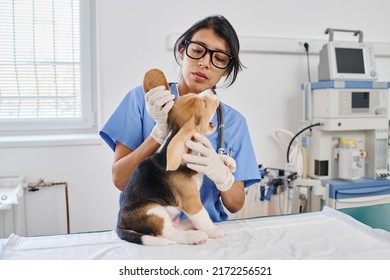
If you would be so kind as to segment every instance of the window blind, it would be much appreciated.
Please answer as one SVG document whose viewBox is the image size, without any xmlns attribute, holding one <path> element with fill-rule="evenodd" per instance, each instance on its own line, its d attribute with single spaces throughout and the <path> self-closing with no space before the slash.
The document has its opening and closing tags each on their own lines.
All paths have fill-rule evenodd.
<svg viewBox="0 0 390 280">
<path fill-rule="evenodd" d="M 82 89 L 80 26 L 80 0 L 0 0 L 0 122 L 19 122 L 26 121 L 31 122 L 36 121 L 41 123 L 45 121 L 82 119 L 85 107 Z"/>
</svg>

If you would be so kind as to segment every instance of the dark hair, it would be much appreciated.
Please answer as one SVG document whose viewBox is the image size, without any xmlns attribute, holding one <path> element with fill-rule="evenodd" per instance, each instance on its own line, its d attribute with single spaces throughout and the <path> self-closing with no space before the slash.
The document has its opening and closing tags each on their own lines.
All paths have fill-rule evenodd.
<svg viewBox="0 0 390 280">
<path fill-rule="evenodd" d="M 242 68 L 243 66 L 240 61 L 239 56 L 239 52 L 240 46 L 238 37 L 233 27 L 226 18 L 220 15 L 216 15 L 214 16 L 210 16 L 204 19 L 197 22 L 179 37 L 176 42 L 174 48 L 174 53 L 176 61 L 180 64 L 179 55 L 180 51 L 186 47 L 185 44 L 186 41 L 190 41 L 195 33 L 201 29 L 205 29 L 210 28 L 214 31 L 217 36 L 226 41 L 229 46 L 232 59 L 227 69 L 227 73 L 226 80 L 230 77 L 230 82 L 228 85 L 228 87 L 234 83 L 236 79 L 238 73 Z"/>
</svg>

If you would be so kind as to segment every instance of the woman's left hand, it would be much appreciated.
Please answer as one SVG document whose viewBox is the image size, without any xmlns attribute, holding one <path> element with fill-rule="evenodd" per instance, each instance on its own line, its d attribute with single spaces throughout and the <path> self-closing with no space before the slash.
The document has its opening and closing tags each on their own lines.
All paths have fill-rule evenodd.
<svg viewBox="0 0 390 280">
<path fill-rule="evenodd" d="M 186 146 L 196 154 L 183 154 L 182 159 L 187 162 L 187 167 L 191 169 L 204 174 L 210 178 L 216 185 L 217 189 L 221 191 L 225 191 L 229 190 L 232 186 L 234 182 L 234 177 L 231 172 L 229 167 L 225 164 L 226 159 L 220 157 L 217 154 L 209 140 L 204 136 L 198 133 L 193 134 L 196 141 L 190 140 L 186 142 Z M 231 159 L 232 161 L 229 160 L 230 165 L 235 165 L 234 159 Z"/>
</svg>

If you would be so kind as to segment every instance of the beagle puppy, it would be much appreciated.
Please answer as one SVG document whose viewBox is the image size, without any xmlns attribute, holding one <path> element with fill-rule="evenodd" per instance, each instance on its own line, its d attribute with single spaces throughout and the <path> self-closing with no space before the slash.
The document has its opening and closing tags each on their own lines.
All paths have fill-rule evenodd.
<svg viewBox="0 0 390 280">
<path fill-rule="evenodd" d="M 168 115 L 168 123 L 171 133 L 159 151 L 139 164 L 131 176 L 125 188 L 122 202 L 120 208 L 117 229 L 117 234 L 121 239 L 138 244 L 151 245 L 186 244 L 204 244 L 208 238 L 219 238 L 225 236 L 225 231 L 214 224 L 202 204 L 199 193 L 204 175 L 188 168 L 182 163 L 182 154 L 190 152 L 184 143 L 192 138 L 195 132 L 205 135 L 213 132 L 217 127 L 210 122 L 219 104 L 219 99 L 211 89 L 198 94 L 189 93 L 176 100 Z M 156 68 L 145 74 L 144 83 L 145 92 L 159 85 L 164 85 L 168 88 L 164 74 Z M 177 225 L 177 216 L 183 211 L 189 219 L 184 227 Z"/>
</svg>

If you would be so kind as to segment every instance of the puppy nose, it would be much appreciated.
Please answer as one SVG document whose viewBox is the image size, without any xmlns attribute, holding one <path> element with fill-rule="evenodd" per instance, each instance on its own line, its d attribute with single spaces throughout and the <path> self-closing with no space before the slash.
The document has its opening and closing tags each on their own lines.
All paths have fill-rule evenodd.
<svg viewBox="0 0 390 280">
<path fill-rule="evenodd" d="M 215 95 L 215 91 L 211 89 L 208 89 L 204 91 L 199 94 L 199 95 L 204 96 L 208 96 L 213 98 L 214 99 L 218 99 L 218 97 L 216 93 Z"/>
</svg>

